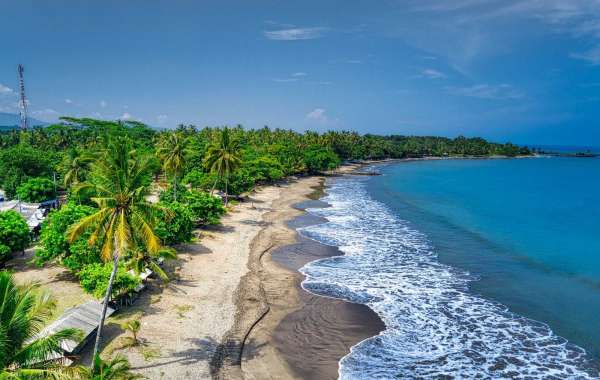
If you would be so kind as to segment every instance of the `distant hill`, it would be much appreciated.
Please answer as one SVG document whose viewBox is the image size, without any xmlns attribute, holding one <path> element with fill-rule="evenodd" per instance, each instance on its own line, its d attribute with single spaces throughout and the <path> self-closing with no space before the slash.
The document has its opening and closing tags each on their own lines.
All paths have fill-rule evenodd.
<svg viewBox="0 0 600 380">
<path fill-rule="evenodd" d="M 20 116 L 17 114 L 15 114 L 0 112 L 0 131 L 8 130 L 16 128 L 20 125 Z M 49 123 L 32 118 L 29 118 L 29 122 L 30 126 L 44 126 L 49 125 Z"/>
</svg>

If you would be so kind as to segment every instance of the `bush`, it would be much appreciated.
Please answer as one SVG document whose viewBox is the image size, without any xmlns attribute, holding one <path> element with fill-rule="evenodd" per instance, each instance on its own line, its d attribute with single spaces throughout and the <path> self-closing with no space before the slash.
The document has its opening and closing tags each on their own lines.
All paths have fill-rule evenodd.
<svg viewBox="0 0 600 380">
<path fill-rule="evenodd" d="M 254 159 L 248 162 L 246 166 L 248 170 L 249 175 L 257 182 L 270 181 L 275 181 L 281 179 L 284 175 L 283 168 L 280 162 L 274 157 L 270 155 L 264 155 Z"/>
<path fill-rule="evenodd" d="M 168 186 L 166 190 L 160 192 L 159 197 L 160 201 L 164 203 L 171 203 L 175 201 L 174 196 L 173 188 L 172 184 Z M 179 183 L 177 185 L 177 198 L 178 200 L 183 199 L 188 190 L 185 186 Z"/>
<path fill-rule="evenodd" d="M 30 236 L 29 227 L 22 215 L 13 210 L 9 210 L 4 212 L 0 212 L 0 260 L 5 260 L 13 252 L 22 251 L 26 248 L 30 241 Z"/>
<path fill-rule="evenodd" d="M 21 201 L 38 203 L 49 200 L 55 198 L 54 185 L 52 181 L 48 179 L 44 178 L 31 178 L 17 188 L 17 193 Z"/>
<path fill-rule="evenodd" d="M 71 245 L 67 242 L 66 232 L 69 227 L 84 217 L 92 214 L 97 210 L 91 207 L 72 203 L 68 203 L 59 210 L 52 211 L 42 225 L 40 236 L 40 248 L 36 252 L 36 261 L 39 265 L 57 258 L 61 258 L 64 265 L 73 271 L 81 269 L 83 265 L 87 264 L 100 262 L 98 247 L 90 247 L 87 241 L 90 235 L 89 231 L 78 239 Z"/>
<path fill-rule="evenodd" d="M 173 215 L 169 217 L 164 213 L 159 219 L 155 229 L 156 235 L 166 244 L 170 245 L 190 241 L 192 237 L 193 221 L 192 214 L 186 205 L 178 202 L 174 202 L 170 203 L 162 203 L 163 206 L 171 211 Z"/>
<path fill-rule="evenodd" d="M 194 220 L 201 224 L 218 224 L 221 216 L 226 212 L 222 201 L 219 197 L 212 196 L 206 192 L 190 191 L 186 195 L 184 200 Z"/>
<path fill-rule="evenodd" d="M 81 285 L 85 291 L 93 295 L 97 298 L 102 298 L 105 294 L 113 267 L 113 262 L 107 263 L 95 263 L 84 266 L 78 274 Z M 128 273 L 121 263 L 117 270 L 111 294 L 113 298 L 122 294 L 126 294 L 134 290 L 141 282 L 140 278 Z"/>
<path fill-rule="evenodd" d="M 183 179 L 183 184 L 188 184 L 194 189 L 208 189 L 212 186 L 211 179 L 209 175 L 197 169 L 194 169 L 187 173 Z M 213 180 L 214 183 L 214 177 Z"/>
<path fill-rule="evenodd" d="M 304 161 L 306 165 L 307 169 L 310 173 L 316 173 L 327 170 L 332 170 L 339 166 L 341 162 L 338 156 L 329 148 L 322 147 L 314 145 L 304 152 Z"/>
<path fill-rule="evenodd" d="M 52 163 L 54 156 L 46 150 L 40 150 L 24 144 L 20 144 L 6 149 L 0 149 L 0 185 L 6 193 L 7 198 L 11 199 L 15 197 L 17 187 L 30 178 L 52 175 Z"/>
</svg>

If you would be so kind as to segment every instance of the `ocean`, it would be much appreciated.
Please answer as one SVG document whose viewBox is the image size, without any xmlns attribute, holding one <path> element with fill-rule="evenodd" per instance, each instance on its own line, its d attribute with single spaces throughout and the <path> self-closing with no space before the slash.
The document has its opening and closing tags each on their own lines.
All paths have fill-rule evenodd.
<svg viewBox="0 0 600 380">
<path fill-rule="evenodd" d="M 392 163 L 373 167 L 382 176 L 348 176 L 328 180 L 327 194 L 323 199 L 331 207 L 308 209 L 310 213 L 326 218 L 328 222 L 299 229 L 300 233 L 322 243 L 338 247 L 345 255 L 313 261 L 299 270 L 307 277 L 301 286 L 309 292 L 367 305 L 378 314 L 387 327 L 383 332 L 356 345 L 340 362 L 340 379 L 414 379 L 418 378 L 521 379 L 591 379 L 600 377 L 600 158 L 548 158 L 420 161 Z"/>
</svg>

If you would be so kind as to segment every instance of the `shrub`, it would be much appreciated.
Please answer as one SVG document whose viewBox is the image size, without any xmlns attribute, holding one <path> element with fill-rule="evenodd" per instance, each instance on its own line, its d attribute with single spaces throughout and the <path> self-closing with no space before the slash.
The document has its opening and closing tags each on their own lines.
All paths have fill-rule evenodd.
<svg viewBox="0 0 600 380">
<path fill-rule="evenodd" d="M 317 145 L 313 145 L 306 150 L 304 154 L 304 161 L 309 172 L 312 173 L 316 173 L 327 170 L 332 170 L 339 166 L 341 162 L 338 156 L 329 148 L 321 147 Z"/>
<path fill-rule="evenodd" d="M 256 158 L 250 161 L 245 165 L 248 169 L 249 174 L 254 180 L 258 182 L 269 181 L 275 181 L 280 179 L 284 176 L 282 164 L 274 157 L 270 155 L 264 155 Z"/>
<path fill-rule="evenodd" d="M 164 203 L 171 203 L 175 201 L 174 196 L 173 188 L 172 184 L 168 186 L 166 190 L 160 192 L 159 197 L 160 201 Z M 177 185 L 177 198 L 178 200 L 183 199 L 188 190 L 185 186 L 179 183 Z"/>
<path fill-rule="evenodd" d="M 113 267 L 113 262 L 107 263 L 95 263 L 84 266 L 78 274 L 81 285 L 85 291 L 93 295 L 97 298 L 102 298 L 105 294 Z M 138 277 L 128 273 L 121 263 L 117 270 L 111 294 L 113 298 L 122 294 L 126 294 L 132 291 L 139 285 L 141 281 Z"/>
<path fill-rule="evenodd" d="M 7 210 L 9 211 L 0 212 L 0 260 L 7 259 L 11 252 L 22 251 L 26 248 L 30 241 L 30 236 L 29 227 L 22 215 L 12 210 Z"/>
<path fill-rule="evenodd" d="M 17 187 L 30 178 L 51 175 L 54 155 L 47 150 L 43 150 L 37 149 L 25 144 L 19 144 L 6 149 L 0 149 L 0 185 L 4 190 L 9 199 L 15 197 Z"/>
<path fill-rule="evenodd" d="M 85 234 L 70 245 L 67 240 L 66 235 L 67 229 L 82 218 L 94 213 L 95 209 L 91 207 L 72 203 L 68 203 L 59 210 L 52 211 L 42 225 L 40 236 L 40 248 L 36 252 L 36 262 L 40 265 L 56 258 L 61 258 L 64 265 L 74 271 L 80 270 L 84 264 L 96 263 L 100 262 L 98 247 L 89 247 L 88 240 L 90 233 Z"/>
<path fill-rule="evenodd" d="M 183 179 L 183 184 L 188 184 L 194 189 L 209 189 L 212 185 L 210 175 L 201 171 L 197 169 L 194 169 L 187 173 Z M 214 183 L 214 177 L 213 180 Z"/>
<path fill-rule="evenodd" d="M 38 203 L 55 198 L 54 186 L 53 182 L 46 178 L 31 178 L 17 188 L 17 193 L 21 201 Z"/>
<path fill-rule="evenodd" d="M 218 224 L 221 216 L 226 212 L 222 201 L 219 197 L 212 196 L 208 193 L 195 191 L 191 191 L 186 194 L 185 200 L 184 200 L 194 220 L 201 224 Z"/>
<path fill-rule="evenodd" d="M 166 244 L 170 245 L 190 241 L 192 237 L 193 222 L 193 218 L 191 213 L 187 206 L 178 202 L 173 202 L 171 203 L 163 203 L 163 206 L 171 211 L 172 215 L 169 217 L 165 214 L 160 217 L 155 229 L 156 235 Z"/>
</svg>

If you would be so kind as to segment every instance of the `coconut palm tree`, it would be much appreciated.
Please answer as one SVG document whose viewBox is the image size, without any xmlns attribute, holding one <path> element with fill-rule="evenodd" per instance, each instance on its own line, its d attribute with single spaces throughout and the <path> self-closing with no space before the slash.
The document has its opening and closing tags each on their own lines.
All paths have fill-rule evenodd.
<svg viewBox="0 0 600 380">
<path fill-rule="evenodd" d="M 163 168 L 166 173 L 171 173 L 173 176 L 173 182 L 174 200 L 177 201 L 177 179 L 184 169 L 185 163 L 185 156 L 187 149 L 188 139 L 180 132 L 175 132 L 164 134 L 159 141 L 156 153 L 159 158 L 163 161 Z"/>
<path fill-rule="evenodd" d="M 64 183 L 65 187 L 69 187 L 76 184 L 80 182 L 84 173 L 89 170 L 90 164 L 94 161 L 94 157 L 91 155 L 83 153 L 79 153 L 75 150 L 73 150 L 69 153 L 68 160 L 70 160 L 66 163 L 67 169 L 64 179 Z"/>
<path fill-rule="evenodd" d="M 127 359 L 123 355 L 118 355 L 111 360 L 102 360 L 99 355 L 95 355 L 94 358 L 91 369 L 88 369 L 84 378 L 91 380 L 129 380 L 144 379 L 142 375 L 130 372 L 131 367 Z"/>
<path fill-rule="evenodd" d="M 225 206 L 228 202 L 228 182 L 230 174 L 234 172 L 241 164 L 241 150 L 239 142 L 236 140 L 231 138 L 229 129 L 226 127 L 221 132 L 218 140 L 209 147 L 206 154 L 205 161 L 206 168 L 215 173 L 217 177 L 211 191 L 211 195 L 213 193 L 217 183 L 220 178 L 224 177 L 225 181 Z"/>
<path fill-rule="evenodd" d="M 158 275 L 165 282 L 169 280 L 168 276 L 159 263 L 159 259 L 171 260 L 177 258 L 177 254 L 174 249 L 166 248 L 161 248 L 157 253 L 150 253 L 143 249 L 138 245 L 129 251 L 128 258 L 128 264 L 127 262 L 128 269 L 133 269 L 138 275 L 147 268 L 148 268 Z"/>
<path fill-rule="evenodd" d="M 147 184 L 148 170 L 148 160 L 141 159 L 125 139 L 115 139 L 110 144 L 102 159 L 94 162 L 91 176 L 93 182 L 79 185 L 78 190 L 89 188 L 95 191 L 96 197 L 90 198 L 100 207 L 97 212 L 82 219 L 70 227 L 66 234 L 71 244 L 87 231 L 92 230 L 89 240 L 90 246 L 99 243 L 101 257 L 106 262 L 112 259 L 113 267 L 104 299 L 103 307 L 94 348 L 94 356 L 98 352 L 107 306 L 111 296 L 112 288 L 120 257 L 137 244 L 141 245 L 151 254 L 156 254 L 161 248 L 161 242 L 154 232 L 157 215 L 161 211 L 170 216 L 170 212 L 157 205 L 151 204 L 145 200 L 150 191 Z"/>
<path fill-rule="evenodd" d="M 59 378 L 70 379 L 82 371 L 80 367 L 69 368 L 60 365 L 59 359 L 63 356 L 62 343 L 68 340 L 82 340 L 82 332 L 75 329 L 65 329 L 52 334 L 41 337 L 39 335 L 55 307 L 55 302 L 48 293 L 41 292 L 37 284 L 31 284 L 23 286 L 17 286 L 9 272 L 0 271 L 0 379 Z"/>
</svg>

